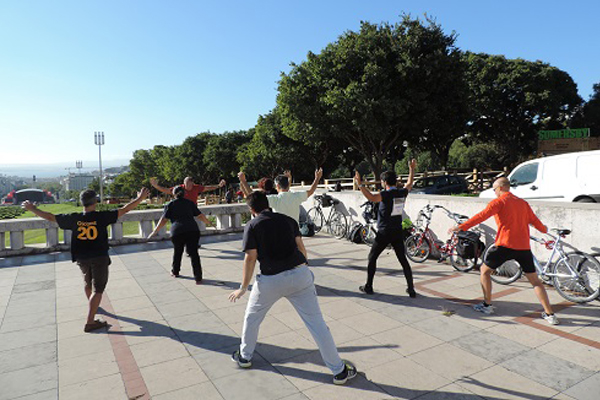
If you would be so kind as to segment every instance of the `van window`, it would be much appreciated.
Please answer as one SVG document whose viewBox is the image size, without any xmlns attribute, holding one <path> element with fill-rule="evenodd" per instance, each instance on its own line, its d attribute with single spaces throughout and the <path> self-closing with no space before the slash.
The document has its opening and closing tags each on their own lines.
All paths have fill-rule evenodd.
<svg viewBox="0 0 600 400">
<path fill-rule="evenodd" d="M 513 172 L 510 178 L 511 184 L 516 185 L 522 185 L 532 183 L 536 181 L 538 168 L 538 163 L 531 163 L 526 165 L 519 167 Z"/>
<path fill-rule="evenodd" d="M 563 157 L 565 158 L 553 159 L 545 160 L 543 168 L 543 180 L 550 182 L 565 182 L 574 178 L 573 173 L 573 159 L 569 157 Z"/>
</svg>

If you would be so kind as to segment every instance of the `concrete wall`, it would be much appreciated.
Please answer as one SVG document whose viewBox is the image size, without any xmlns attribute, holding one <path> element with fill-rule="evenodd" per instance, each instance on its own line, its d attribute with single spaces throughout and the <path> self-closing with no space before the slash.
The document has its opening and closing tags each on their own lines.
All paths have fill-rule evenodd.
<svg viewBox="0 0 600 400">
<path fill-rule="evenodd" d="M 566 243 L 574 248 L 590 253 L 600 252 L 600 204 L 592 203 L 565 203 L 530 201 L 533 210 L 543 223 L 550 228 L 563 228 L 572 230 L 572 234 L 566 238 Z M 405 204 L 405 213 L 412 221 L 416 220 L 419 210 L 428 204 L 434 204 L 441 205 L 453 212 L 466 215 L 470 217 L 484 209 L 489 200 L 469 197 L 425 195 L 410 194 Z M 341 201 L 338 208 L 348 216 L 350 221 L 357 221 L 364 223 L 361 206 L 367 199 L 359 192 L 353 191 L 345 192 L 331 192 L 327 194 Z M 445 240 L 449 237 L 447 230 L 454 225 L 454 221 L 448 218 L 442 209 L 435 209 L 430 228 L 440 240 Z M 492 218 L 474 229 L 485 234 L 486 245 L 492 243 L 497 228 L 494 219 Z M 549 252 L 536 243 L 532 243 L 532 250 L 541 261 L 547 259 Z M 314 198 L 309 198 L 303 205 L 307 210 L 314 205 Z M 543 236 L 535 228 L 531 228 L 532 236 Z"/>
</svg>

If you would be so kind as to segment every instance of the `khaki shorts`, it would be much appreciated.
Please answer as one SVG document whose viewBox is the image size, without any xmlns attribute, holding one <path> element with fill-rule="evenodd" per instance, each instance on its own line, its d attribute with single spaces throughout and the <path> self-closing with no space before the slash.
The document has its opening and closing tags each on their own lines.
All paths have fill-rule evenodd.
<svg viewBox="0 0 600 400">
<path fill-rule="evenodd" d="M 86 287 L 93 288 L 94 293 L 103 293 L 107 283 L 109 273 L 108 268 L 111 263 L 110 257 L 107 256 L 87 259 L 77 260 L 77 263 L 81 269 Z"/>
</svg>

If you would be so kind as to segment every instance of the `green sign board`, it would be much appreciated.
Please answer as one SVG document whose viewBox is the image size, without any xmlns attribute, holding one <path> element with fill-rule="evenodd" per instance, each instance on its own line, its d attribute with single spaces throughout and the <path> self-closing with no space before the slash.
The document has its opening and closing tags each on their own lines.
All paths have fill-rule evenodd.
<svg viewBox="0 0 600 400">
<path fill-rule="evenodd" d="M 579 129 L 573 129 L 551 130 L 543 130 L 539 131 L 539 140 L 565 139 L 580 138 L 586 138 L 590 137 L 590 128 L 581 128 Z"/>
</svg>

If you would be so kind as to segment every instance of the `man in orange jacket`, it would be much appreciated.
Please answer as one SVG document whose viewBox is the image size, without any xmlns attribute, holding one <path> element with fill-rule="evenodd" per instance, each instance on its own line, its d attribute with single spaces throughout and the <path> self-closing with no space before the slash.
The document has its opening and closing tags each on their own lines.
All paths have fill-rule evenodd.
<svg viewBox="0 0 600 400">
<path fill-rule="evenodd" d="M 506 178 L 499 178 L 492 185 L 497 198 L 491 201 L 485 209 L 462 224 L 451 229 L 451 231 L 466 230 L 485 221 L 492 216 L 494 216 L 498 229 L 494 248 L 489 251 L 484 264 L 480 267 L 480 278 L 484 296 L 484 301 L 472 307 L 477 311 L 487 314 L 491 314 L 495 311 L 491 304 L 492 294 L 492 286 L 491 275 L 493 271 L 507 261 L 514 260 L 518 262 L 529 281 L 533 286 L 536 294 L 544 309 L 542 316 L 549 324 L 556 325 L 560 322 L 553 312 L 545 288 L 537 275 L 530 246 L 529 224 L 541 232 L 546 233 L 548 229 L 536 216 L 527 202 L 510 193 L 510 181 Z"/>
</svg>

